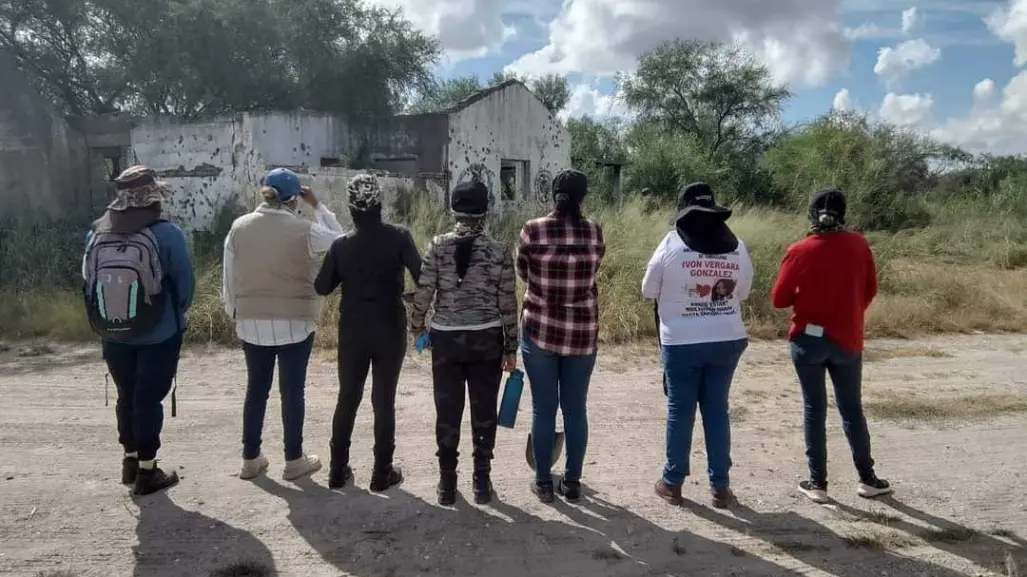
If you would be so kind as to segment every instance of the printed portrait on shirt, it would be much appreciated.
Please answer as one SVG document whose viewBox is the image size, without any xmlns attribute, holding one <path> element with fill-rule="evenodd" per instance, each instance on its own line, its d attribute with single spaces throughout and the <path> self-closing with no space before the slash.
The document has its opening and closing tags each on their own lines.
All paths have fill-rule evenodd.
<svg viewBox="0 0 1027 577">
<path fill-rule="evenodd" d="M 733 298 L 735 288 L 737 284 L 735 280 L 723 278 L 718 280 L 713 286 L 711 292 L 711 301 L 715 303 L 729 300 Z"/>
</svg>

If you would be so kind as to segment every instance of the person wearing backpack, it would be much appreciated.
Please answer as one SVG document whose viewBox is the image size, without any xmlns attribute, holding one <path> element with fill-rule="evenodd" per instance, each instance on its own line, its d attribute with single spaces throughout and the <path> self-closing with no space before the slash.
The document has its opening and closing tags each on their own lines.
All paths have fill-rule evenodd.
<svg viewBox="0 0 1027 577">
<path fill-rule="evenodd" d="M 163 422 L 163 400 L 171 390 L 177 368 L 188 311 L 194 296 L 194 276 L 184 231 L 161 218 L 163 201 L 169 191 L 166 184 L 158 181 L 153 170 L 144 166 L 133 166 L 116 177 L 117 196 L 87 234 L 82 274 L 84 281 L 83 290 L 90 324 L 101 339 L 103 356 L 118 393 L 116 411 L 119 442 L 123 447 L 122 483 L 133 486 L 135 495 L 146 495 L 169 488 L 178 482 L 177 472 L 166 473 L 155 464 Z"/>
<path fill-rule="evenodd" d="M 235 220 L 225 241 L 223 259 L 223 295 L 226 313 L 235 320 L 237 337 L 242 341 L 248 376 L 243 412 L 243 461 L 239 477 L 248 480 L 263 475 L 270 463 L 261 452 L 262 434 L 268 398 L 272 386 L 276 361 L 278 365 L 284 440 L 284 479 L 293 480 L 317 472 L 322 466 L 318 456 L 303 453 L 303 429 L 305 417 L 305 385 L 308 365 L 323 301 L 314 291 L 314 279 L 323 254 L 344 231 L 336 217 L 292 171 L 280 168 L 269 171 L 263 179 L 262 202 L 254 211 Z M 301 200 L 314 209 L 316 222 L 297 216 L 296 211 Z"/>
</svg>

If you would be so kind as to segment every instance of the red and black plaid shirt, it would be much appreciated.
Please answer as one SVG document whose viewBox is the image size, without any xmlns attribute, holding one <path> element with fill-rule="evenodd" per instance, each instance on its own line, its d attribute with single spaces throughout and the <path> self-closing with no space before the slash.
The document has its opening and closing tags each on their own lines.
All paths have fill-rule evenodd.
<svg viewBox="0 0 1027 577">
<path fill-rule="evenodd" d="M 591 220 L 583 219 L 577 223 L 551 215 L 526 222 L 520 234 L 516 267 L 519 276 L 527 285 L 522 307 L 522 329 L 541 349 L 565 356 L 593 354 L 597 351 L 598 331 L 598 312 L 596 275 L 605 254 L 605 243 L 601 227 Z"/>
</svg>

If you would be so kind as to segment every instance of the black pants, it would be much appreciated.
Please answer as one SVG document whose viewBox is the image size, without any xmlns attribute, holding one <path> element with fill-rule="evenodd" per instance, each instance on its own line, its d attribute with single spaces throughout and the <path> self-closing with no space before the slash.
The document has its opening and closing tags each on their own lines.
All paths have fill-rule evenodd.
<svg viewBox="0 0 1027 577">
<path fill-rule="evenodd" d="M 503 333 L 501 328 L 473 331 L 433 331 L 431 336 L 432 346 L 434 397 L 437 414 L 436 433 L 440 470 L 446 473 L 455 471 L 458 463 L 460 431 L 465 401 L 465 385 L 470 399 L 474 466 L 475 473 L 488 473 L 491 469 L 496 437 L 498 399 L 502 378 Z"/>
<path fill-rule="evenodd" d="M 148 461 L 154 459 L 160 446 L 160 435 L 163 423 L 163 400 L 170 392 L 176 371 L 182 343 L 181 334 L 161 343 L 150 345 L 136 345 L 108 342 L 102 343 L 102 353 L 118 392 L 116 411 L 119 441 L 126 453 L 137 452 L 140 460 Z"/>
<path fill-rule="evenodd" d="M 386 328 L 380 326 L 371 328 L 359 334 L 340 334 L 338 357 L 338 369 L 340 389 L 332 426 L 331 459 L 333 468 L 341 468 L 349 465 L 351 438 L 358 409 L 362 399 L 369 370 L 372 377 L 372 403 L 374 414 L 374 445 L 375 471 L 386 471 L 392 464 L 395 447 L 395 403 L 398 382 L 407 347 L 407 333 L 404 323 Z"/>
</svg>

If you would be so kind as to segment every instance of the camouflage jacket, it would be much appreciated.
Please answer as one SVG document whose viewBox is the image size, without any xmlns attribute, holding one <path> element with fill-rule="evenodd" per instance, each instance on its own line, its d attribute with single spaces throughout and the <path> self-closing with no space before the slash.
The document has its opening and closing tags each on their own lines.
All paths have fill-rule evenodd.
<svg viewBox="0 0 1027 577">
<path fill-rule="evenodd" d="M 434 308 L 431 327 L 452 330 L 474 330 L 501 326 L 504 330 L 504 354 L 514 354 L 518 347 L 516 279 L 512 253 L 509 248 L 485 234 L 474 239 L 469 267 L 461 284 L 458 276 L 456 262 L 457 234 L 447 233 L 434 238 L 424 255 L 421 274 L 411 307 L 411 328 L 424 329 L 429 308 Z"/>
</svg>

